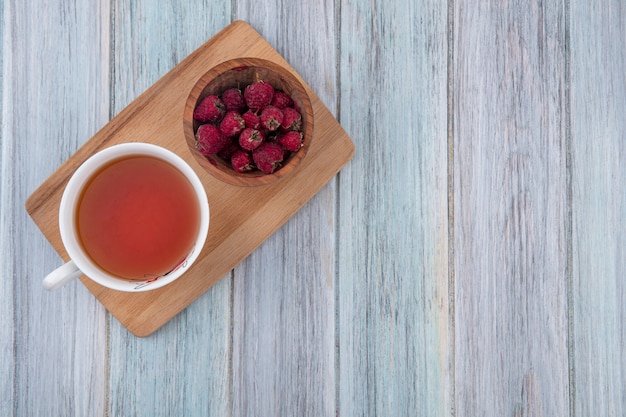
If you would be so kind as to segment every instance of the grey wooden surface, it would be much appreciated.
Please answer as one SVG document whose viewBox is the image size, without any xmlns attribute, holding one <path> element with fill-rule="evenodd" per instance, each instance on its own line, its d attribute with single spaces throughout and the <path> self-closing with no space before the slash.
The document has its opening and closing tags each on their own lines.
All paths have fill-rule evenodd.
<svg viewBox="0 0 626 417">
<path fill-rule="evenodd" d="M 626 5 L 621 1 L 379 1 L 199 1 L 103 0 L 99 2 L 4 0 L 2 7 L 0 198 L 0 416 L 468 416 L 624 416 L 626 412 L 626 159 Z M 62 261 L 27 215 L 23 203 L 36 187 L 111 118 L 192 51 L 235 19 L 247 20 L 300 73 L 351 136 L 357 148 L 354 160 L 275 234 L 205 294 L 149 338 L 137 339 L 118 323 L 78 281 L 54 292 L 45 292 L 40 279 Z"/>
</svg>

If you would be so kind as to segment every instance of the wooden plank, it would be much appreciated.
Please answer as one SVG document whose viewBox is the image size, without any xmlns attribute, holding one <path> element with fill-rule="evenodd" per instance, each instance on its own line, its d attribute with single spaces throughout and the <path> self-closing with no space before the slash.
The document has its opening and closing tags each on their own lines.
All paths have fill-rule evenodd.
<svg viewBox="0 0 626 417">
<path fill-rule="evenodd" d="M 109 38 L 109 2 L 79 2 L 52 0 L 43 7 L 40 1 L 10 1 L 3 2 L 5 33 L 3 53 L 4 67 L 2 122 L 2 207 L 0 221 L 2 243 L 0 248 L 2 285 L 0 303 L 3 307 L 0 328 L 2 375 L 0 408 L 5 415 L 104 415 L 106 391 L 106 312 L 83 286 L 74 283 L 55 293 L 48 293 L 41 284 L 42 277 L 63 262 L 28 217 L 23 205 L 29 193 L 81 144 L 108 120 Z M 5 304 L 12 310 L 4 311 Z"/>
<path fill-rule="evenodd" d="M 15 215 L 14 210 L 15 203 L 12 179 L 13 179 L 11 157 L 14 153 L 14 144 L 12 140 L 5 139 L 9 133 L 6 121 L 8 116 L 5 112 L 6 107 L 4 99 L 6 70 L 4 64 L 11 65 L 10 56 L 4 42 L 6 25 L 8 30 L 11 26 L 6 24 L 4 17 L 5 9 L 4 4 L 0 9 L 0 42 L 2 53 L 0 57 L 0 99 L 3 104 L 0 116 L 0 238 L 0 269 L 0 273 L 5 279 L 0 280 L 0 375 L 5 375 L 0 384 L 0 409 L 13 411 L 16 404 L 14 387 L 16 379 L 15 374 L 16 359 L 15 354 L 15 334 L 16 330 L 14 296 L 14 285 L 15 265 L 13 261 L 16 255 L 8 238 Z M 8 37 L 7 41 L 12 38 Z"/>
<path fill-rule="evenodd" d="M 570 69 L 572 200 L 572 340 L 573 354 L 572 403 L 575 416 L 620 416 L 626 414 L 626 335 L 625 331 L 626 313 L 626 223 L 623 218 L 626 213 L 626 81 L 626 62 L 623 55 L 626 50 L 626 10 L 623 2 L 616 0 L 599 4 L 573 0 L 570 7 Z"/>
<path fill-rule="evenodd" d="M 335 191 L 335 182 L 331 181 L 234 271 L 233 320 L 233 393 L 233 415 L 311 415 L 326 416 L 335 415 L 335 329 L 334 325 Z M 235 3 L 235 16 L 249 22 L 296 70 L 332 112 L 336 113 L 336 69 L 333 3 L 327 0 L 320 2 L 267 1 L 262 8 L 255 2 L 239 1 Z"/>
<path fill-rule="evenodd" d="M 214 287 L 150 338 L 138 339 L 115 320 L 110 321 L 110 356 L 109 379 L 110 389 L 108 415 L 165 416 L 172 415 L 228 415 L 229 393 L 228 358 L 230 346 L 230 279 L 225 279 Z M 113 102 L 114 114 L 120 111 L 184 58 L 227 24 L 230 10 L 229 2 L 190 1 L 167 4 L 143 0 L 134 2 L 114 1 Z"/>
<path fill-rule="evenodd" d="M 216 284 L 205 294 L 152 335 L 145 338 L 137 338 L 116 320 L 111 320 L 110 331 L 109 396 L 108 415 L 167 416 L 228 416 L 230 412 L 231 395 L 230 382 L 230 346 L 231 338 L 229 313 L 231 280 L 226 278 Z"/>
<path fill-rule="evenodd" d="M 361 2 L 345 1 L 340 3 L 340 121 L 355 140 L 357 151 L 353 161 L 339 177 L 337 307 L 338 313 L 338 414 L 344 416 L 377 416 L 452 415 L 451 338 L 448 274 L 447 85 L 447 7 L 445 2 Z"/>
<path fill-rule="evenodd" d="M 568 415 L 568 377 L 566 248 L 567 192 L 565 114 L 565 18 L 562 1 L 548 1 L 536 3 L 455 1 L 453 79 L 454 129 L 455 379 L 455 407 L 457 416 L 545 416 Z"/>
</svg>

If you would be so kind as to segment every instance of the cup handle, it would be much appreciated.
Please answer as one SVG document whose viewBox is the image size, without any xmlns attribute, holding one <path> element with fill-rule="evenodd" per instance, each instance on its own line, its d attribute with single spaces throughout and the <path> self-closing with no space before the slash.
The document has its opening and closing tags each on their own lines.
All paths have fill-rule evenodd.
<svg viewBox="0 0 626 417">
<path fill-rule="evenodd" d="M 44 287 L 48 290 L 54 290 L 68 283 L 74 279 L 79 277 L 82 273 L 71 259 L 70 261 L 61 266 L 50 273 L 44 278 L 43 283 Z"/>
</svg>

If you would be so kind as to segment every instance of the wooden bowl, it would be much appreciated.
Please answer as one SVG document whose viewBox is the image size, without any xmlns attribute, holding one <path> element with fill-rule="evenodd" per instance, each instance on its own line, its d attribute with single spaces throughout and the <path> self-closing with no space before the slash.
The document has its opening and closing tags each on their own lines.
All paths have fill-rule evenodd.
<svg viewBox="0 0 626 417">
<path fill-rule="evenodd" d="M 258 186 L 272 183 L 292 173 L 299 165 L 309 149 L 313 131 L 313 111 L 310 99 L 304 87 L 292 73 L 274 62 L 257 58 L 237 58 L 219 64 L 212 68 L 199 79 L 192 89 L 185 104 L 183 125 L 186 141 L 193 155 L 200 165 L 215 178 L 234 185 L 243 186 Z M 270 83 L 277 90 L 281 90 L 290 95 L 302 116 L 303 145 L 299 151 L 290 153 L 288 157 L 277 170 L 269 175 L 257 170 L 245 173 L 238 173 L 231 168 L 230 163 L 215 155 L 205 156 L 196 149 L 196 143 L 195 132 L 200 124 L 193 119 L 193 112 L 198 103 L 208 95 L 219 95 L 227 89 L 236 87 L 242 90 L 248 85 L 260 79 Z"/>
</svg>

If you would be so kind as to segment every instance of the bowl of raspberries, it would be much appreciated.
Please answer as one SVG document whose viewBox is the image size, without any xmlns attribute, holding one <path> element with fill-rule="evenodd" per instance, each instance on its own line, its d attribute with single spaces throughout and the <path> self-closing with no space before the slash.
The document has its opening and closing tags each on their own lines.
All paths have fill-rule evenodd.
<svg viewBox="0 0 626 417">
<path fill-rule="evenodd" d="M 184 128 L 186 141 L 199 164 L 215 177 L 230 184 L 242 186 L 257 186 L 271 183 L 284 177 L 296 169 L 309 148 L 313 129 L 313 113 L 311 101 L 304 87 L 292 73 L 276 63 L 258 58 L 237 58 L 218 64 L 203 75 L 194 86 L 187 100 L 184 115 Z"/>
</svg>

